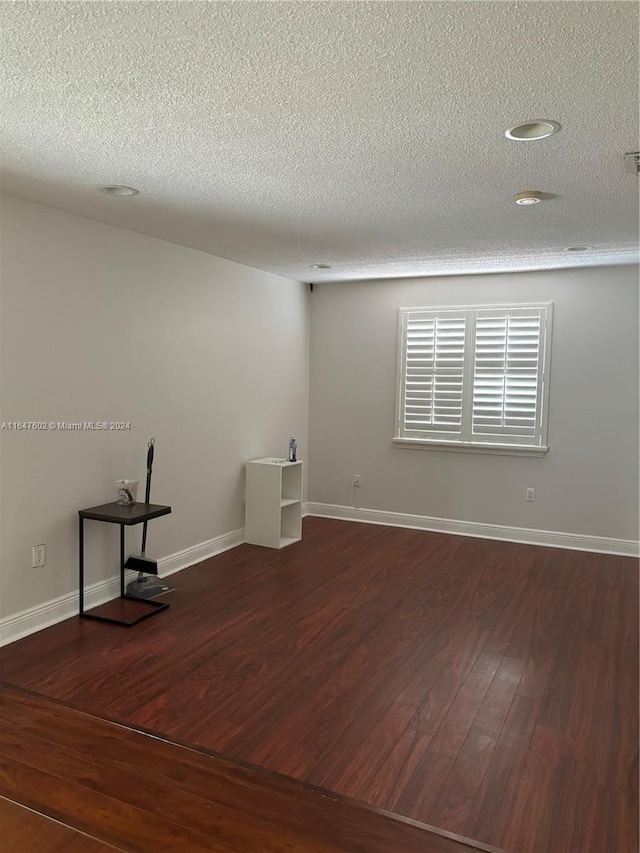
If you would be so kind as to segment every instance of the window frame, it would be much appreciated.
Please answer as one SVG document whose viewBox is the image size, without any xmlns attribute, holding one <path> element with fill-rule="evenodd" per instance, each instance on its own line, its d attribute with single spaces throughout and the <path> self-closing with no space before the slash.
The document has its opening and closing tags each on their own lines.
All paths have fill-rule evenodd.
<svg viewBox="0 0 640 853">
<path fill-rule="evenodd" d="M 395 431 L 393 441 L 399 447 L 445 450 L 446 451 L 528 456 L 542 456 L 548 452 L 548 426 L 553 306 L 553 302 L 524 303 L 402 307 L 398 309 L 398 335 L 396 377 Z M 541 311 L 540 360 L 536 406 L 536 443 L 522 443 L 520 436 L 504 434 L 498 436 L 488 434 L 486 439 L 473 434 L 473 396 L 476 338 L 476 324 L 478 313 L 495 311 L 515 313 L 523 309 L 532 309 Z M 404 431 L 404 400 L 407 320 L 409 315 L 422 312 L 432 317 L 463 315 L 466 317 L 462 401 L 462 419 L 460 433 L 453 434 L 435 430 L 428 431 Z"/>
</svg>

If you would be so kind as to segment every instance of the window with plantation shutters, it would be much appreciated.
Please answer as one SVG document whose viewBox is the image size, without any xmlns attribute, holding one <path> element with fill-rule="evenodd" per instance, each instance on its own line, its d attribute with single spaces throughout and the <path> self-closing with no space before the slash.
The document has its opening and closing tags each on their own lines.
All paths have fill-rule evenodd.
<svg viewBox="0 0 640 853">
<path fill-rule="evenodd" d="M 527 305 L 424 309 L 401 309 L 398 381 L 398 412 L 396 441 L 419 446 L 425 444 L 455 449 L 536 454 L 547 452 L 547 412 L 552 304 Z"/>
<path fill-rule="evenodd" d="M 407 313 L 404 376 L 403 431 L 407 434 L 420 434 L 425 431 L 459 434 L 462 426 L 463 379 L 466 335 L 466 318 L 463 312 L 448 312 L 438 315 L 420 311 Z"/>
</svg>

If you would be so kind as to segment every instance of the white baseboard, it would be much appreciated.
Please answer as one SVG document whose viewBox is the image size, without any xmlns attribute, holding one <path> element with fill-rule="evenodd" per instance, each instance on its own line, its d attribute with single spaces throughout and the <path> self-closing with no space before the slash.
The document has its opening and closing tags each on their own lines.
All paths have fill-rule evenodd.
<svg viewBox="0 0 640 853">
<path fill-rule="evenodd" d="M 244 529 L 242 528 L 211 539 L 199 544 L 185 549 L 163 558 L 158 561 L 159 575 L 165 577 L 228 550 L 236 547 L 244 542 Z"/>
<path fill-rule="evenodd" d="M 303 515 L 323 517 L 381 525 L 394 526 L 480 538 L 494 539 L 519 543 L 635 557 L 640 556 L 640 544 L 636 541 L 479 523 L 310 502 L 303 505 Z M 0 619 L 0 647 L 76 615 L 78 611 L 78 591 L 75 591 Z M 244 542 L 244 529 L 238 529 L 159 559 L 159 576 L 166 577 L 183 569 L 238 546 Z M 91 608 L 117 597 L 119 593 L 119 575 L 91 585 L 85 589 L 85 607 Z M 127 580 L 135 578 L 135 572 L 127 572 Z"/>
<path fill-rule="evenodd" d="M 307 506 L 308 515 L 389 526 L 394 526 L 473 537 L 499 540 L 550 547 L 636 557 L 640 556 L 640 543 L 637 541 L 498 525 L 439 518 L 328 504 L 309 502 Z"/>
<path fill-rule="evenodd" d="M 78 590 L 74 591 L 36 606 L 0 619 L 0 647 L 78 614 Z M 165 577 L 242 544 L 244 540 L 244 529 L 239 529 L 219 536 L 162 558 L 158 560 L 159 576 Z M 87 609 L 97 606 L 117 597 L 120 589 L 120 580 L 118 575 L 93 584 L 85 588 L 85 605 Z M 126 581 L 135 578 L 136 572 L 126 572 Z"/>
</svg>

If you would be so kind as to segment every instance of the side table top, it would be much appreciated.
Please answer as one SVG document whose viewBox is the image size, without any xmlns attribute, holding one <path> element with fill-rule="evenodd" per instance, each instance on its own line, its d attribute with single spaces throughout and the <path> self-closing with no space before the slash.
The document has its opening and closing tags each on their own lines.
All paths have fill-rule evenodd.
<svg viewBox="0 0 640 853">
<path fill-rule="evenodd" d="M 292 462 L 285 458 L 269 457 L 246 461 L 249 464 L 272 465 L 283 467 L 302 465 L 302 460 L 298 459 L 294 462 Z"/>
<path fill-rule="evenodd" d="M 168 514 L 172 511 L 170 506 L 140 503 L 124 506 L 114 502 L 78 511 L 78 515 L 82 518 L 127 525 L 133 525 Z"/>
</svg>

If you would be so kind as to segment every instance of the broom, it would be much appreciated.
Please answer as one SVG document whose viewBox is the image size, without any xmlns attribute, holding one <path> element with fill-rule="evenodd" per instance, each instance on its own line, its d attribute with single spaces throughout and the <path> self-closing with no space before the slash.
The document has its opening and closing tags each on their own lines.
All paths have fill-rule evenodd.
<svg viewBox="0 0 640 853">
<path fill-rule="evenodd" d="M 139 598 L 151 598 L 172 590 L 172 586 L 159 578 L 152 579 L 144 575 L 158 575 L 158 561 L 146 556 L 146 548 L 148 521 L 144 520 L 143 525 L 141 555 L 131 555 L 125 563 L 125 568 L 139 572 L 136 580 L 129 583 L 127 587 L 127 595 Z M 149 504 L 150 500 L 152 470 L 153 464 L 155 439 L 151 438 L 148 444 L 147 461 L 147 471 L 145 497 L 145 504 Z"/>
</svg>

